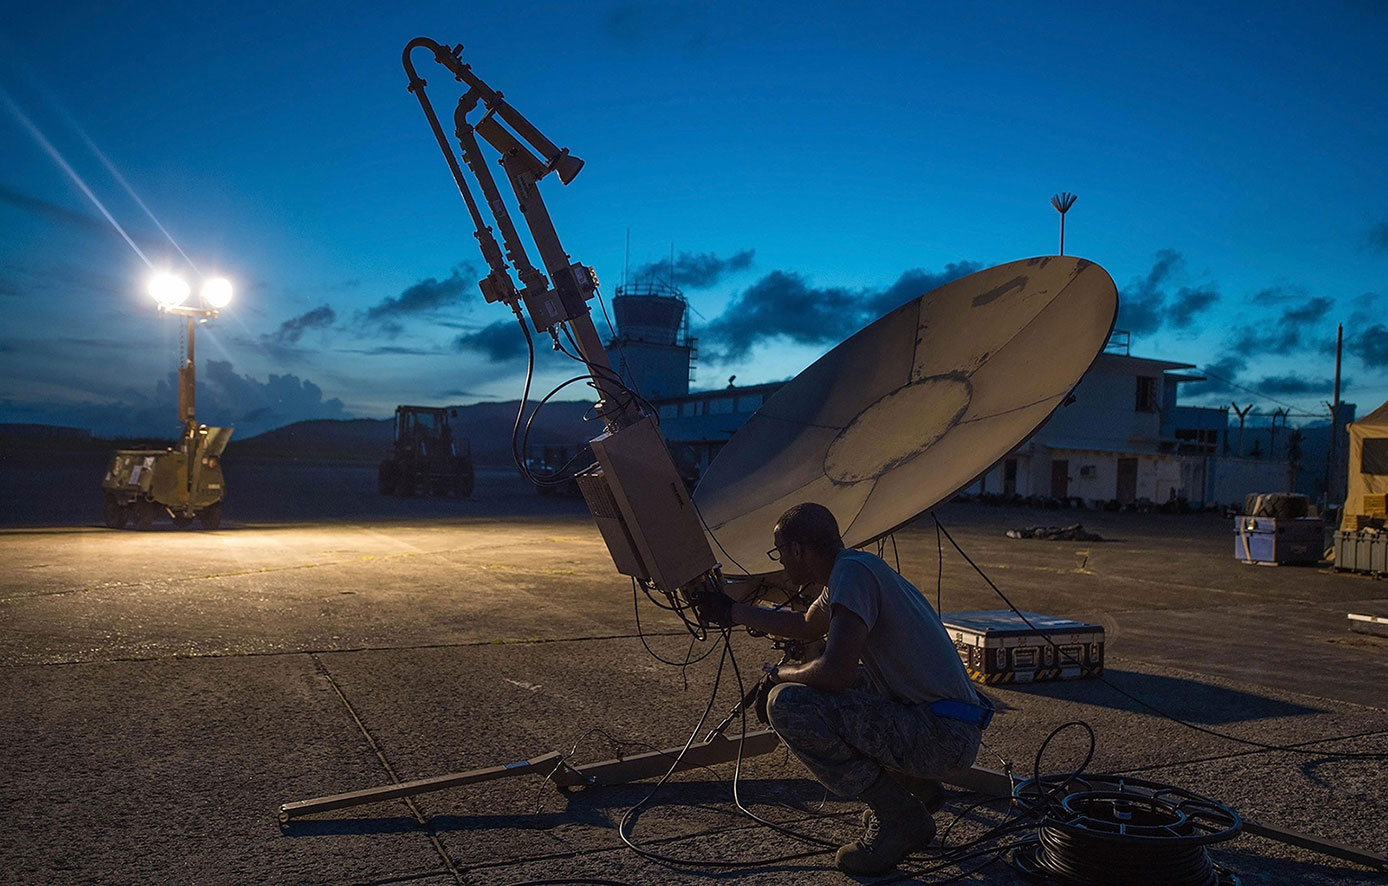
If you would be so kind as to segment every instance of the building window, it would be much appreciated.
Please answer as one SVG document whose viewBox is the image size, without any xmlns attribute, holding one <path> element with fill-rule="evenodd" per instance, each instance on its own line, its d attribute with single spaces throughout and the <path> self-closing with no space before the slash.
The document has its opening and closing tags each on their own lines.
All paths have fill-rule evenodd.
<svg viewBox="0 0 1388 886">
<path fill-rule="evenodd" d="M 734 398 L 724 397 L 720 397 L 708 401 L 707 413 L 711 414 L 726 414 L 734 412 Z"/>
<path fill-rule="evenodd" d="M 738 397 L 736 411 L 740 413 L 749 412 L 754 412 L 761 407 L 763 400 L 763 396 L 759 394 Z"/>
<path fill-rule="evenodd" d="M 1158 412 L 1157 391 L 1157 381 L 1156 377 L 1137 376 L 1136 411 L 1141 412 Z"/>
<path fill-rule="evenodd" d="M 658 412 L 661 419 L 673 418 L 678 417 L 680 409 L 679 404 L 674 404 L 666 403 L 659 406 Z"/>
</svg>

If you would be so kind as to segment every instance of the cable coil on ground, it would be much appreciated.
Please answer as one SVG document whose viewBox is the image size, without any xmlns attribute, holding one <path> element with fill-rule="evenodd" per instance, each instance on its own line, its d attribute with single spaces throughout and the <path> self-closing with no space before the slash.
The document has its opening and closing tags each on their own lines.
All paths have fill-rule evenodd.
<svg viewBox="0 0 1388 886">
<path fill-rule="evenodd" d="M 1112 884 L 1157 883 L 1173 886 L 1238 886 L 1236 875 L 1213 864 L 1205 848 L 1209 844 L 1233 838 L 1241 828 L 1241 818 L 1232 808 L 1176 787 L 1121 776 L 1072 773 L 1060 776 L 1038 777 L 1019 782 L 1013 794 L 1016 805 L 1039 819 L 1037 838 L 1014 850 L 1010 861 L 1019 872 L 1046 883 L 1097 886 Z"/>
</svg>

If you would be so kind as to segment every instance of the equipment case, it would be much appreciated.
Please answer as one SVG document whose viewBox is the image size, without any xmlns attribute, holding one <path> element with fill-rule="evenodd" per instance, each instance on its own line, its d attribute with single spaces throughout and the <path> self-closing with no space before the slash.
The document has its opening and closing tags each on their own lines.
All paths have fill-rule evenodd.
<svg viewBox="0 0 1388 886">
<path fill-rule="evenodd" d="M 942 612 L 941 618 L 971 679 L 984 684 L 1082 678 L 1099 675 L 1102 671 L 1105 630 L 1098 625 L 1029 612 L 1019 614 L 1009 610 Z"/>
<path fill-rule="evenodd" d="M 1235 518 L 1234 557 L 1247 564 L 1270 565 L 1293 564 L 1315 564 L 1319 562 L 1324 548 L 1324 524 L 1320 518 L 1279 519 L 1244 515 Z"/>
</svg>

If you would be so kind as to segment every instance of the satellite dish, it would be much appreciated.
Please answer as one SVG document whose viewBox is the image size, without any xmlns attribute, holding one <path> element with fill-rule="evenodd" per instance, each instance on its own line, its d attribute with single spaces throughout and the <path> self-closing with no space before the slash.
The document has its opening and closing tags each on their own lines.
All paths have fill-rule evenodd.
<svg viewBox="0 0 1388 886">
<path fill-rule="evenodd" d="M 766 556 L 775 521 L 790 506 L 807 500 L 823 504 L 836 515 L 847 547 L 863 546 L 889 533 L 958 491 L 1035 432 L 1072 390 L 1106 344 L 1117 312 L 1117 291 L 1109 274 L 1097 264 L 1070 256 L 1025 259 L 993 267 L 941 286 L 885 315 L 830 351 L 775 393 L 726 444 L 693 493 L 726 574 L 763 575 L 781 568 Z"/>
</svg>

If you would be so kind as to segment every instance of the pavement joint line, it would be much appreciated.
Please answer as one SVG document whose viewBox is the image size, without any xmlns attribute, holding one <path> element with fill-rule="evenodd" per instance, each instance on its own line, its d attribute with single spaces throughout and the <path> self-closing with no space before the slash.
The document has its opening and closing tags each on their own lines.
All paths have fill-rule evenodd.
<svg viewBox="0 0 1388 886">
<path fill-rule="evenodd" d="M 1187 677 L 1194 677 L 1213 682 L 1217 685 L 1240 685 L 1240 681 L 1196 671 L 1191 671 L 1178 666 L 1162 662 L 1149 662 L 1120 655 L 1111 655 L 1105 649 L 1105 656 L 1107 660 L 1159 668 Z M 1277 688 L 1288 697 L 1313 700 L 1330 705 L 1353 707 L 1373 711 L 1384 711 L 1388 708 L 1348 700 L 1334 699 L 1290 689 Z M 1252 683 L 1242 685 L 1261 685 Z"/>
<path fill-rule="evenodd" d="M 329 683 L 388 775 L 392 783 L 397 784 L 401 781 L 384 752 L 359 716 L 355 709 L 326 666 L 316 654 L 310 654 L 316 669 Z M 453 877 L 458 886 L 466 886 L 467 882 L 454 864 L 440 841 L 436 832 L 429 826 L 428 820 L 411 797 L 401 798 L 424 832 L 446 869 Z"/>
<path fill-rule="evenodd" d="M 682 637 L 688 635 L 684 630 L 657 633 L 598 635 L 574 637 L 534 638 L 517 638 L 449 643 L 356 647 L 337 649 L 297 649 L 227 653 L 178 653 L 170 655 L 138 656 L 49 662 L 23 663 L 0 662 L 0 670 L 15 670 L 24 668 L 78 666 L 138 662 L 250 658 L 284 656 L 352 654 L 366 652 L 391 652 L 436 649 L 462 649 L 493 646 L 554 644 L 561 643 L 596 642 L 613 640 L 638 639 L 642 636 L 651 637 Z"/>
<path fill-rule="evenodd" d="M 1136 584 L 1150 585 L 1154 584 L 1170 588 L 1207 593 L 1214 589 L 1221 593 L 1267 600 L 1266 596 L 1258 592 L 1240 590 L 1236 588 L 1223 586 L 1212 588 L 1132 575 L 1098 573 L 1098 577 L 1117 582 L 1130 582 Z"/>
<path fill-rule="evenodd" d="M 1269 748 L 1253 748 L 1205 757 L 1187 758 L 1168 762 L 1147 764 L 1127 769 L 1116 770 L 1114 774 L 1129 774 L 1204 763 L 1224 761 L 1261 754 L 1298 754 L 1305 751 L 1318 751 L 1313 745 L 1379 736 L 1388 736 L 1388 730 L 1376 730 L 1328 738 L 1311 739 L 1303 742 L 1285 744 L 1279 747 Z M 1322 754 L 1328 758 L 1335 758 L 1339 756 L 1338 752 L 1326 749 Z M 1350 757 L 1350 761 L 1357 760 L 1368 762 L 1365 758 Z M 1383 756 L 1388 759 L 1388 752 L 1384 752 Z"/>
</svg>

